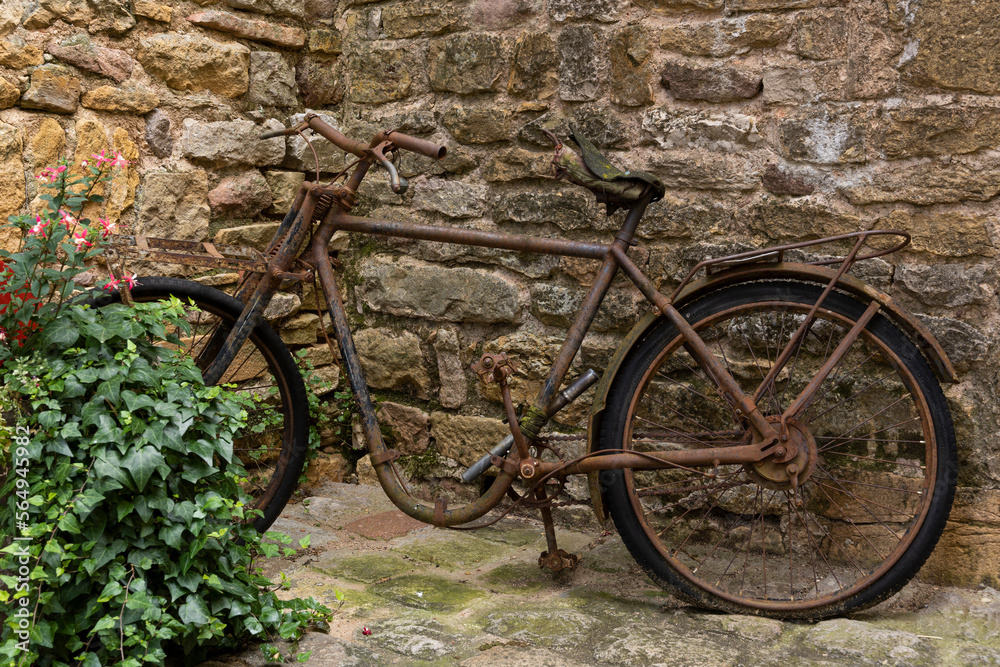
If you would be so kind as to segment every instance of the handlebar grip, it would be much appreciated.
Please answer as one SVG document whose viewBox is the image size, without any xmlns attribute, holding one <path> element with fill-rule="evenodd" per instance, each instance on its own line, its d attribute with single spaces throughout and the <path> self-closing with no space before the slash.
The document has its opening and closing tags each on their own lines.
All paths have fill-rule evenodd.
<svg viewBox="0 0 1000 667">
<path fill-rule="evenodd" d="M 446 147 L 438 145 L 428 141 L 410 136 L 397 131 L 392 131 L 385 137 L 394 143 L 397 147 L 435 159 L 441 159 L 445 157 L 447 153 Z"/>
<path fill-rule="evenodd" d="M 279 130 L 275 130 L 268 132 L 266 132 L 260 135 L 260 140 L 265 140 L 275 138 L 281 136 L 285 136 L 285 133 L 288 131 L 287 128 L 283 128 Z"/>
</svg>

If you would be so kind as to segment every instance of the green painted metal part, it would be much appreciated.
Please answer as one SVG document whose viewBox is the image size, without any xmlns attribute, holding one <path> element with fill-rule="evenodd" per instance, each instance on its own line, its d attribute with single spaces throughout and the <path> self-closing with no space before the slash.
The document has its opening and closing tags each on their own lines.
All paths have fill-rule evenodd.
<svg viewBox="0 0 1000 667">
<path fill-rule="evenodd" d="M 786 262 L 751 264 L 736 267 L 710 275 L 689 284 L 676 299 L 674 306 L 679 308 L 716 290 L 736 284 L 762 281 L 789 280 L 826 285 L 834 278 L 837 270 L 822 266 Z M 878 302 L 886 315 L 908 335 L 926 357 L 939 380 L 944 383 L 956 383 L 958 379 L 953 367 L 944 350 L 919 320 L 883 292 L 851 276 L 842 276 L 837 286 L 840 290 L 863 299 Z M 607 366 L 595 391 L 588 428 L 588 453 L 596 450 L 609 391 L 623 362 L 633 348 L 644 339 L 661 317 L 652 311 L 643 316 L 622 341 Z M 596 516 L 602 524 L 608 518 L 601 493 L 598 472 L 590 472 L 588 476 L 591 498 Z"/>
</svg>

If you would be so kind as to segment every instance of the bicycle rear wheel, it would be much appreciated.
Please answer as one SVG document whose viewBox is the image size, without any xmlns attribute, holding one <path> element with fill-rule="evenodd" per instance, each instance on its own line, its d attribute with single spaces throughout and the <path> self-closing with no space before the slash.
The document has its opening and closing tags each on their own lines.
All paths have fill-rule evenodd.
<svg viewBox="0 0 1000 667">
<path fill-rule="evenodd" d="M 799 449 L 797 476 L 768 458 L 756 464 L 721 465 L 710 469 L 674 468 L 654 471 L 606 470 L 601 478 L 610 513 L 629 551 L 654 580 L 699 605 L 732 612 L 762 614 L 780 618 L 817 618 L 863 609 L 889 597 L 905 585 L 928 557 L 943 530 L 954 494 L 957 467 L 954 432 L 946 401 L 932 370 L 911 341 L 888 319 L 876 314 L 807 406 L 790 424 L 789 434 Z M 675 328 L 664 320 L 630 353 L 612 387 L 601 436 L 601 447 L 647 451 L 733 446 L 751 442 L 747 429 L 686 349 Z M 823 290 L 815 285 L 774 281 L 731 286 L 683 308 L 684 315 L 746 392 L 753 393 Z M 824 303 L 806 337 L 757 406 L 773 422 L 799 394 L 868 305 L 835 291 Z"/>
<path fill-rule="evenodd" d="M 233 385 L 235 390 L 252 398 L 256 409 L 249 411 L 248 421 L 234 445 L 234 452 L 248 473 L 244 487 L 254 499 L 253 507 L 263 513 L 253 522 L 258 532 L 264 532 L 280 514 L 295 488 L 305 461 L 309 432 L 306 390 L 301 375 L 287 347 L 270 326 L 262 322 L 253 331 L 221 378 L 219 383 Z M 243 304 L 237 299 L 213 288 L 190 281 L 164 277 L 144 277 L 131 291 L 131 297 L 138 302 L 160 301 L 176 296 L 188 310 L 186 319 L 192 329 L 190 335 L 182 335 L 182 354 L 189 356 L 204 370 L 215 356 L 206 348 L 219 328 L 228 331 L 236 321 L 243 309 Z M 120 302 L 119 294 L 114 293 L 98 299 L 98 305 Z"/>
</svg>

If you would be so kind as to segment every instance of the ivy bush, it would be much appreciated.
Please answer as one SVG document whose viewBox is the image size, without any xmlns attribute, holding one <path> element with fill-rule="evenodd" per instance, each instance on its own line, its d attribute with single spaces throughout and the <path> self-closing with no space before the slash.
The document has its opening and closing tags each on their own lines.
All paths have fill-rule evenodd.
<svg viewBox="0 0 1000 667">
<path fill-rule="evenodd" d="M 103 177 L 110 158 L 68 184 L 65 170 L 53 170 L 48 214 L 11 220 L 26 236 L 18 253 L 1 252 L 0 297 L 0 376 L 7 437 L 0 439 L 0 533 L 11 535 L 0 550 L 0 609 L 0 662 L 5 665 L 78 666 L 86 667 L 160 665 L 170 656 L 195 665 L 210 651 L 235 647 L 246 641 L 298 638 L 311 623 L 325 624 L 331 611 L 312 600 L 279 601 L 255 566 L 255 559 L 279 549 L 256 533 L 241 484 L 245 472 L 233 454 L 233 440 L 246 419 L 246 400 L 222 387 L 206 387 L 192 361 L 172 351 L 189 329 L 180 303 L 117 305 L 94 309 L 82 303 L 73 279 L 99 250 L 108 223 L 95 230 L 77 219 L 95 182 Z M 111 275 L 105 287 L 113 290 L 128 280 Z M 271 646 L 264 647 L 269 659 L 277 657 Z"/>
</svg>

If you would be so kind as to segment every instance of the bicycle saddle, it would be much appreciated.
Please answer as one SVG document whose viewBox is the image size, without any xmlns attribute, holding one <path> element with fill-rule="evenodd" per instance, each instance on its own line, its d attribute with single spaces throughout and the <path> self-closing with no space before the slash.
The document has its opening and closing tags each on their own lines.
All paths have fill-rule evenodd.
<svg viewBox="0 0 1000 667">
<path fill-rule="evenodd" d="M 638 181 L 653 186 L 654 194 L 652 201 L 656 201 L 662 198 L 665 192 L 665 185 L 659 179 L 649 172 L 632 170 L 623 171 L 614 166 L 607 157 L 600 153 L 594 144 L 581 134 L 575 126 L 571 125 L 570 130 L 573 141 L 580 147 L 583 159 L 588 169 L 602 181 L 610 183 L 618 181 Z"/>
</svg>

